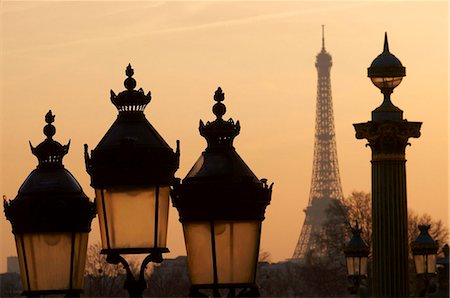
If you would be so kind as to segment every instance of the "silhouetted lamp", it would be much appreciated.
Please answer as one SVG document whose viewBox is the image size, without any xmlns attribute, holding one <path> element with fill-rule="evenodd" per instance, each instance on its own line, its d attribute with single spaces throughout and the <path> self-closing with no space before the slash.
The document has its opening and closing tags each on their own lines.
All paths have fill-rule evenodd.
<svg viewBox="0 0 450 298">
<path fill-rule="evenodd" d="M 352 230 L 352 237 L 345 247 L 344 252 L 346 258 L 347 270 L 347 274 L 349 278 L 353 281 L 354 285 L 352 290 L 355 294 L 358 290 L 360 285 L 361 279 L 365 278 L 367 274 L 367 270 L 368 258 L 370 250 L 369 246 L 366 243 L 361 236 L 361 230 L 357 222 L 356 225 Z"/>
<path fill-rule="evenodd" d="M 401 120 L 403 112 L 398 107 L 394 106 L 390 99 L 390 96 L 395 88 L 401 83 L 402 79 L 406 74 L 405 68 L 397 57 L 389 52 L 387 33 L 385 33 L 384 49 L 382 53 L 375 58 L 368 69 L 368 75 L 375 86 L 379 88 L 384 95 L 384 100 L 381 106 L 372 112 L 373 114 L 373 120 Z"/>
<path fill-rule="evenodd" d="M 428 232 L 431 225 L 419 225 L 420 234 L 418 236 L 416 240 L 411 243 L 411 250 L 413 255 L 416 273 L 418 277 L 422 277 L 424 282 L 424 288 L 420 292 L 419 297 L 426 297 L 430 289 L 430 277 L 436 274 L 437 253 L 438 249 L 438 242 L 433 240 Z"/>
<path fill-rule="evenodd" d="M 240 128 L 239 120 L 236 124 L 231 118 L 225 122 L 222 118 L 226 111 L 226 107 L 222 102 L 225 98 L 220 87 L 214 94 L 214 99 L 217 103 L 212 107 L 217 119 L 204 125 L 201 120 L 199 129 L 200 133 L 206 140 L 208 145 L 182 182 L 174 188 L 173 204 L 178 209 L 184 232 L 191 282 L 191 296 L 201 295 L 199 289 L 213 289 L 213 296 L 220 296 L 219 289 L 224 288 L 230 289 L 229 296 L 234 296 L 237 288 L 241 288 L 241 295 L 258 295 L 258 289 L 255 280 L 259 251 L 261 227 L 266 207 L 271 200 L 272 184 L 269 188 L 266 179 L 258 179 L 237 153 L 233 145 L 234 138 L 239 134 Z"/>
<path fill-rule="evenodd" d="M 418 236 L 416 240 L 411 243 L 411 248 L 414 259 L 415 269 L 417 274 L 435 274 L 436 270 L 437 253 L 438 249 L 438 243 L 432 239 L 428 232 L 430 225 L 419 225 L 420 234 Z"/>
<path fill-rule="evenodd" d="M 115 121 L 89 157 L 86 144 L 85 149 L 86 168 L 91 177 L 91 185 L 95 190 L 102 244 L 102 254 L 108 254 L 107 261 L 114 264 L 121 262 L 127 270 L 130 280 L 133 278 L 126 262 L 119 254 L 149 254 L 142 264 L 140 278 L 138 282 L 140 288 L 136 291 L 135 283 L 129 281 L 126 286 L 132 296 L 141 296 L 146 286 L 143 275 L 147 263 L 151 261 L 156 262 L 162 262 L 162 254 L 169 251 L 166 247 L 170 187 L 174 181 L 174 173 L 178 169 L 179 161 L 178 140 L 176 154 L 173 151 L 145 117 L 144 110 L 151 99 L 150 91 L 146 95 L 142 89 L 134 90 L 136 83 L 133 70 L 129 64 L 126 70 L 127 77 L 124 83 L 126 89 L 117 95 L 111 90 L 111 100 L 118 110 L 118 115 Z"/>
<path fill-rule="evenodd" d="M 12 225 L 12 231 L 15 237 L 23 288 L 23 295 L 31 296 L 53 294 L 65 294 L 69 296 L 77 296 L 82 292 L 88 237 L 92 220 L 95 215 L 95 206 L 84 193 L 80 185 L 70 172 L 63 167 L 62 158 L 68 153 L 70 142 L 64 146 L 52 139 L 57 129 L 52 125 L 55 116 L 49 111 L 45 117 L 47 124 L 44 128 L 44 133 L 48 138 L 34 148 L 30 142 L 31 151 L 38 159 L 39 163 L 36 169 L 31 172 L 20 188 L 15 199 L 11 201 L 4 201 L 5 215 Z"/>
</svg>

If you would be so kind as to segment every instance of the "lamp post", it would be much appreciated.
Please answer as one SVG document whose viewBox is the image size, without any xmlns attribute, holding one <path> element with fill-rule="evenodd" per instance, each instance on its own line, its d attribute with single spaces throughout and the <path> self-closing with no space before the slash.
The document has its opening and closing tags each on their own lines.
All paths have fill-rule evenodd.
<svg viewBox="0 0 450 298">
<path fill-rule="evenodd" d="M 372 245 L 373 267 L 373 295 L 377 297 L 408 297 L 408 249 L 407 226 L 407 209 L 405 155 L 405 150 L 410 137 L 419 138 L 421 122 L 409 122 L 403 118 L 403 112 L 391 102 L 390 97 L 395 87 L 399 85 L 405 74 L 405 69 L 400 62 L 389 50 L 387 35 L 385 35 L 384 50 L 372 63 L 368 70 L 368 74 L 374 85 L 380 89 L 384 96 L 383 103 L 372 112 L 372 122 L 354 124 L 357 139 L 366 139 L 372 151 L 372 218 L 373 222 Z"/>
<path fill-rule="evenodd" d="M 428 232 L 430 225 L 419 225 L 420 234 L 418 236 L 416 240 L 411 243 L 411 248 L 414 260 L 415 268 L 417 275 L 423 277 L 425 289 L 420 292 L 420 297 L 425 297 L 429 291 L 430 285 L 430 278 L 436 274 L 436 268 L 438 245 L 437 241 L 434 241 Z"/>
<path fill-rule="evenodd" d="M 442 249 L 442 251 L 443 257 L 437 258 L 437 270 L 439 286 L 439 291 L 436 295 L 443 297 L 449 297 L 449 245 L 445 244 Z"/>
<path fill-rule="evenodd" d="M 352 231 L 352 237 L 345 247 L 344 250 L 345 257 L 346 257 L 347 271 L 348 278 L 353 282 L 353 286 L 351 289 L 351 294 L 357 294 L 359 291 L 362 279 L 366 278 L 367 274 L 368 255 L 370 251 L 369 247 L 366 243 L 361 236 L 361 230 L 357 222 L 355 227 L 351 229 Z"/>
<path fill-rule="evenodd" d="M 141 297 L 143 292 L 147 287 L 144 275 L 146 267 L 149 262 L 162 262 L 162 254 L 169 251 L 166 245 L 170 187 L 174 181 L 174 174 L 179 164 L 179 141 L 175 153 L 148 121 L 145 116 L 144 109 L 151 99 L 150 91 L 146 95 L 142 89 L 134 90 L 136 84 L 133 68 L 129 64 L 126 71 L 127 78 L 124 83 L 126 89 L 117 95 L 111 90 L 111 100 L 118 110 L 118 115 L 116 120 L 89 157 L 87 145 L 85 145 L 85 152 L 86 168 L 91 178 L 91 185 L 95 190 L 96 196 L 95 200 L 98 212 L 102 244 L 101 254 L 107 254 L 107 262 L 114 264 L 122 263 L 127 273 L 127 279 L 124 287 L 131 297 Z M 138 279 L 135 278 L 122 254 L 149 254 L 142 263 Z"/>
<path fill-rule="evenodd" d="M 4 210 L 7 218 L 11 223 L 19 259 L 21 277 L 24 290 L 23 295 L 30 296 L 57 294 L 64 294 L 71 297 L 78 296 L 82 291 L 88 239 L 91 222 L 95 214 L 95 207 L 84 193 L 80 185 L 70 172 L 63 167 L 62 158 L 68 153 L 70 142 L 64 146 L 52 139 L 57 129 L 52 125 L 55 117 L 50 110 L 45 117 L 47 124 L 44 128 L 44 134 L 48 137 L 35 148 L 30 144 L 32 153 L 38 158 L 39 163 L 36 169 L 31 172 L 20 188 L 15 199 L 11 201 L 4 201 Z"/>
<path fill-rule="evenodd" d="M 213 112 L 217 117 L 215 121 L 204 124 L 201 120 L 199 130 L 201 135 L 205 137 L 208 145 L 206 149 L 180 184 L 174 187 L 173 204 L 178 210 L 183 227 L 191 282 L 191 289 L 190 296 L 205 296 L 199 290 L 212 288 L 214 297 L 220 297 L 220 289 L 229 289 L 228 296 L 233 297 L 236 293 L 236 289 L 242 289 L 237 296 L 259 296 L 259 291 L 255 282 L 260 242 L 261 227 L 266 207 L 270 202 L 272 190 L 272 185 L 268 186 L 266 178 L 259 180 L 241 158 L 233 146 L 233 140 L 239 134 L 240 128 L 239 120 L 236 124 L 231 118 L 227 122 L 221 118 L 227 110 L 223 102 L 224 94 L 219 86 L 213 98 L 217 102 L 213 107 Z"/>
</svg>

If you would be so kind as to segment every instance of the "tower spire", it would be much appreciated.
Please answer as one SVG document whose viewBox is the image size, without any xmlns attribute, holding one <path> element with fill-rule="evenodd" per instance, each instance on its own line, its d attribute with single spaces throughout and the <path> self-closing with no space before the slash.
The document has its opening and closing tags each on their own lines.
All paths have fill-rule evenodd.
<svg viewBox="0 0 450 298">
<path fill-rule="evenodd" d="M 322 25 L 322 50 L 325 51 L 325 45 L 324 30 L 324 25 Z"/>
</svg>

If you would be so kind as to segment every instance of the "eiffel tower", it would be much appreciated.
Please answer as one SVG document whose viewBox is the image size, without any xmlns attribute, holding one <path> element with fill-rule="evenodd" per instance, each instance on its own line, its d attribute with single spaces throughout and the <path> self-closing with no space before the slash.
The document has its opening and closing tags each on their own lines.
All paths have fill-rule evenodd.
<svg viewBox="0 0 450 298">
<path fill-rule="evenodd" d="M 322 48 L 320 53 L 316 57 L 316 61 L 315 65 L 318 72 L 315 133 L 314 154 L 311 184 L 308 206 L 303 210 L 306 214 L 305 219 L 292 259 L 302 259 L 313 251 L 319 255 L 323 255 L 323 251 L 318 251 L 318 247 L 314 236 L 318 234 L 322 233 L 322 227 L 326 218 L 326 210 L 332 201 L 343 197 L 342 188 L 340 178 L 337 153 L 332 100 L 331 92 L 330 71 L 332 64 L 332 56 L 325 50 L 324 27 L 322 24 Z"/>
</svg>

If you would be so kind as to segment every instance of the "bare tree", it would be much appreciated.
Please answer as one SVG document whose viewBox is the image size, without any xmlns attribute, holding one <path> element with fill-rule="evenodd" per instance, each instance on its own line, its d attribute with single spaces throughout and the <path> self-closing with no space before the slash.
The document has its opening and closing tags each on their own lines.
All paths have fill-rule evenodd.
<svg viewBox="0 0 450 298">
<path fill-rule="evenodd" d="M 345 261 L 343 251 L 344 246 L 351 237 L 350 229 L 357 221 L 362 231 L 362 236 L 371 248 L 372 223 L 371 196 L 369 193 L 354 191 L 348 198 L 341 200 L 337 200 L 332 203 L 327 211 L 327 220 L 324 226 L 323 233 L 316 235 L 322 248 L 326 248 L 326 258 L 310 255 L 310 264 L 319 265 L 324 262 L 328 262 L 332 267 L 334 271 L 341 272 L 338 268 L 341 267 L 345 270 Z M 430 231 L 430 235 L 442 245 L 448 242 L 449 230 L 445 226 L 441 220 L 433 220 L 428 214 L 419 215 L 412 210 L 408 210 L 408 245 L 417 238 L 419 233 L 418 224 L 428 224 L 431 226 Z M 411 258 L 410 270 L 411 288 L 413 289 L 418 286 L 415 277 L 411 251 L 409 248 L 410 260 Z M 336 278 L 346 278 L 344 277 L 336 275 Z M 369 255 L 369 263 L 371 259 L 371 255 Z"/>
<path fill-rule="evenodd" d="M 125 280 L 125 270 L 120 266 L 112 265 L 106 262 L 106 255 L 100 254 L 101 248 L 100 243 L 96 243 L 89 246 L 87 252 L 87 257 L 85 269 L 85 278 L 84 295 L 88 297 L 123 297 L 127 295 L 123 289 L 123 285 Z"/>
<path fill-rule="evenodd" d="M 362 231 L 362 238 L 371 246 L 372 225 L 371 200 L 371 195 L 368 193 L 354 191 L 348 198 L 333 202 L 327 211 L 328 218 L 324 227 L 325 230 L 324 235 L 320 236 L 321 241 L 332 248 L 334 247 L 342 253 L 341 247 L 351 238 L 350 229 L 357 221 Z M 448 241 L 449 233 L 448 229 L 441 220 L 433 220 L 428 214 L 419 215 L 412 210 L 408 210 L 408 241 L 409 245 L 419 235 L 418 224 L 431 224 L 430 233 L 434 240 L 438 240 L 442 245 Z M 342 231 L 343 227 L 347 231 Z M 342 242 L 338 245 L 336 242 Z M 337 251 L 332 251 L 333 254 Z M 327 243 L 332 241 L 334 243 Z"/>
</svg>

